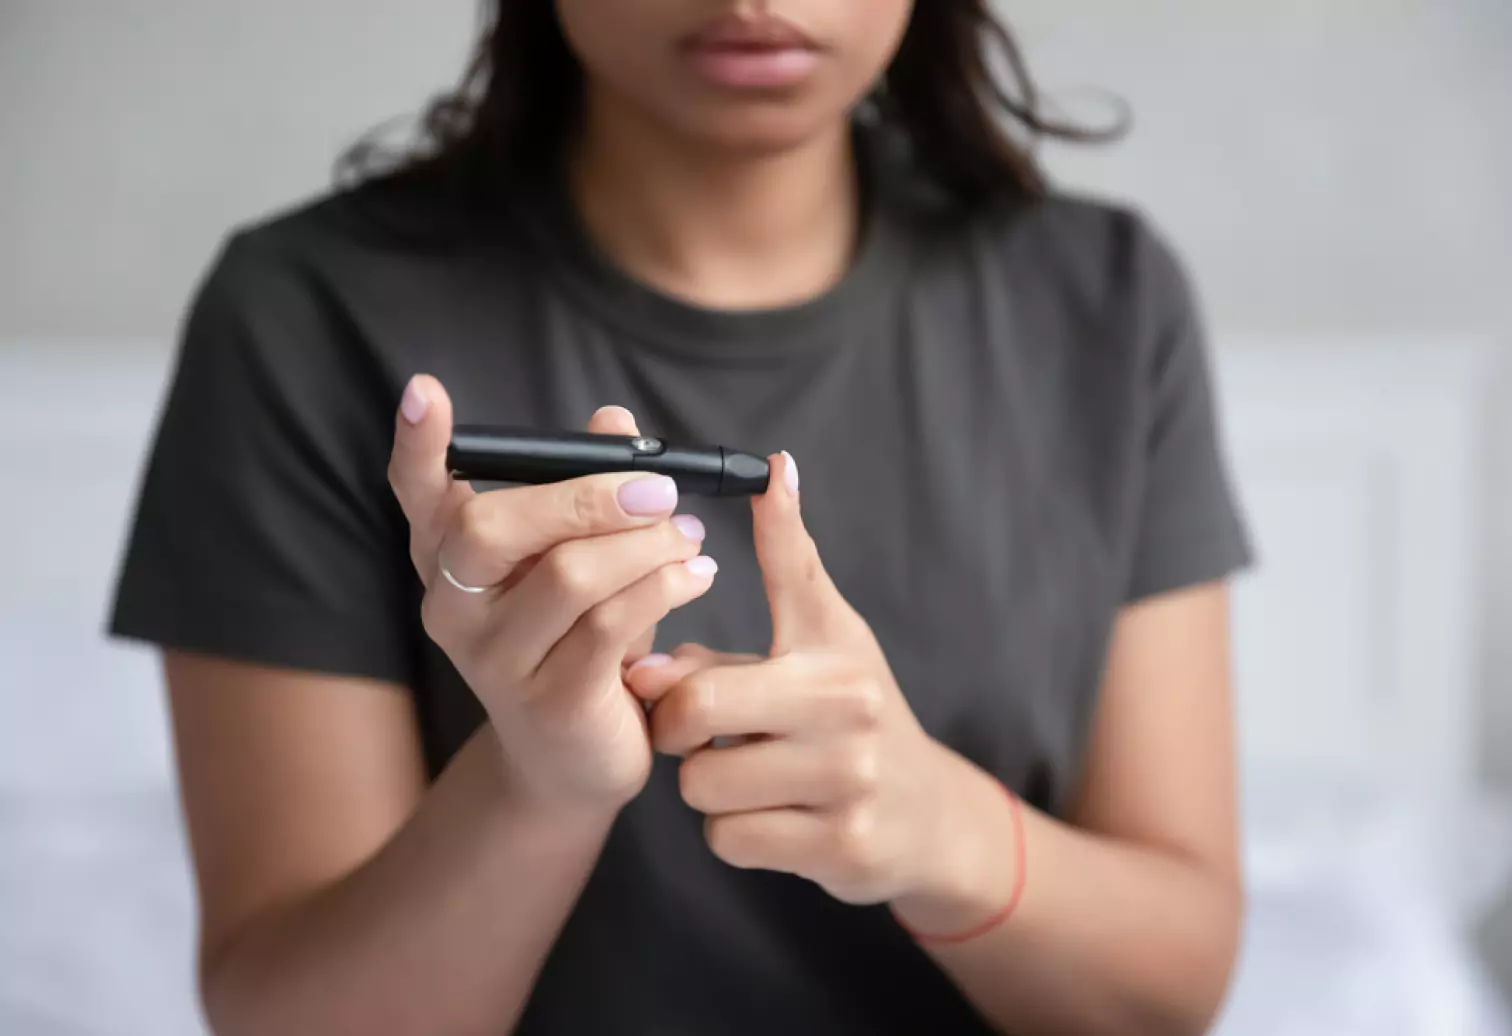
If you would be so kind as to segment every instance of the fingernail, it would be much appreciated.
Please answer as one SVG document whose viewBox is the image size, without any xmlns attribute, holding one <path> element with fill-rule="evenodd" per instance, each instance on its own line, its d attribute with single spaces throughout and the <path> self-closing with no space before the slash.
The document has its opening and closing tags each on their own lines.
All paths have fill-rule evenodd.
<svg viewBox="0 0 1512 1036">
<path fill-rule="evenodd" d="M 678 498 L 677 488 L 673 479 L 662 475 L 652 475 L 625 483 L 618 488 L 617 497 L 620 506 L 629 515 L 646 516 L 664 513 L 674 508 Z"/>
<path fill-rule="evenodd" d="M 597 417 L 613 412 L 623 416 L 625 420 L 634 425 L 635 419 L 633 414 L 628 408 L 618 405 L 606 405 L 599 408 L 593 416 Z"/>
<path fill-rule="evenodd" d="M 649 667 L 661 666 L 674 661 L 670 655 L 659 653 L 653 653 L 640 658 L 628 668 L 632 670 Z"/>
<path fill-rule="evenodd" d="M 706 536 L 705 526 L 699 518 L 690 514 L 675 515 L 671 520 L 673 525 L 677 527 L 687 539 L 701 542 Z"/>
<path fill-rule="evenodd" d="M 712 576 L 718 571 L 718 565 L 714 558 L 704 555 L 700 555 L 683 562 L 687 569 L 695 575 L 700 576 Z"/>
<path fill-rule="evenodd" d="M 784 468 L 786 485 L 791 493 L 798 494 L 800 482 L 799 475 L 796 463 L 791 454 L 784 450 L 783 455 L 786 461 Z"/>
<path fill-rule="evenodd" d="M 416 424 L 424 417 L 430 402 L 419 387 L 417 377 L 412 377 L 406 386 L 400 402 L 400 411 L 404 419 L 411 424 Z"/>
</svg>

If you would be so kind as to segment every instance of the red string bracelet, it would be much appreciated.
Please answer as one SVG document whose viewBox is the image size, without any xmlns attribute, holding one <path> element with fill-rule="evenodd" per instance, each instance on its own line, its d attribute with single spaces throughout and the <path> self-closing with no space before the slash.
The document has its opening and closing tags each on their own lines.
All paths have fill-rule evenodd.
<svg viewBox="0 0 1512 1036">
<path fill-rule="evenodd" d="M 912 928 L 894 913 L 896 921 L 915 941 L 924 946 L 936 946 L 956 944 L 972 940 L 1006 923 L 1016 910 L 1025 886 L 1026 857 L 1021 810 L 1018 797 L 1003 783 L 1002 788 L 1008 798 L 1014 834 L 1014 883 L 1006 904 L 995 914 L 966 930 L 953 933 L 925 933 Z"/>
</svg>

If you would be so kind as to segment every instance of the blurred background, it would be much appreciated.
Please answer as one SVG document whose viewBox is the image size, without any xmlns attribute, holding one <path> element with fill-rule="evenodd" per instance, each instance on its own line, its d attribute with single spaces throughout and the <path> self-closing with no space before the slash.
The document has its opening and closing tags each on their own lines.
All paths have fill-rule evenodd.
<svg viewBox="0 0 1512 1036">
<path fill-rule="evenodd" d="M 1119 147 L 1046 153 L 1063 185 L 1136 201 L 1181 247 L 1205 298 L 1235 465 L 1264 562 L 1239 588 L 1236 620 L 1251 916 L 1235 990 L 1221 1029 L 1229 1033 L 1503 1034 L 1512 967 L 1507 790 L 1512 782 L 1512 384 L 1512 2 L 1501 0 L 1003 0 L 1044 87 L 1075 114 L 1099 115 L 1092 87 L 1123 96 L 1137 115 L 1134 135 Z M 0 663 L 0 1034 L 199 1033 L 192 988 L 193 907 L 154 659 L 101 639 L 103 608 L 185 299 L 228 228 L 323 189 L 335 154 L 364 129 L 412 109 L 459 74 L 475 27 L 471 0 L 266 0 L 252 5 L 181 0 L 0 0 Z"/>
</svg>

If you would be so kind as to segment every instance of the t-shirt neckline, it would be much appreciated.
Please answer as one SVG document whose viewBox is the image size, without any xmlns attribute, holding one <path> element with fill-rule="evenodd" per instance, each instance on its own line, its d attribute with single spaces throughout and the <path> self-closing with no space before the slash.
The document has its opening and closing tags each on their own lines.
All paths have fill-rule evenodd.
<svg viewBox="0 0 1512 1036">
<path fill-rule="evenodd" d="M 873 133 L 858 127 L 854 137 L 863 206 L 859 237 L 851 265 L 836 283 L 813 298 L 788 306 L 743 310 L 712 309 L 668 294 L 631 275 L 599 248 L 584 225 L 559 164 L 530 187 L 512 192 L 512 209 L 550 264 L 562 288 L 599 317 L 646 345 L 710 363 L 773 359 L 823 348 L 841 340 L 844 329 L 892 295 L 905 251 L 892 204 L 886 153 Z"/>
</svg>

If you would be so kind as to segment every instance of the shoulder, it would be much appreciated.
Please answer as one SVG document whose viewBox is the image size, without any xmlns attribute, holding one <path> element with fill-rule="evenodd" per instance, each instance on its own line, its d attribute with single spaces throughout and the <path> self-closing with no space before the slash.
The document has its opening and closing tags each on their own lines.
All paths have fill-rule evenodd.
<svg viewBox="0 0 1512 1036">
<path fill-rule="evenodd" d="M 415 174 L 390 176 L 320 193 L 233 226 L 225 235 L 218 261 L 231 279 L 256 281 L 273 275 L 349 269 L 371 263 L 419 263 L 454 256 L 476 241 L 479 223 L 460 199 L 448 193 L 445 184 L 433 177 Z"/>
<path fill-rule="evenodd" d="M 197 288 L 190 309 L 191 332 L 195 323 L 251 329 L 258 347 L 282 355 L 294 350 L 365 354 L 395 369 L 427 362 L 422 353 L 447 337 L 436 333 L 463 318 L 484 294 L 477 287 L 514 284 L 528 267 L 519 257 L 515 233 L 502 221 L 490 220 L 447 186 L 419 176 L 396 176 L 327 192 L 235 226 L 224 235 Z"/>
<path fill-rule="evenodd" d="M 297 401 L 302 411 L 360 411 L 354 421 L 385 423 L 406 379 L 416 371 L 429 371 L 450 385 L 463 385 L 481 358 L 527 354 L 535 340 L 520 330 L 539 275 L 531 268 L 526 247 L 508 222 L 492 222 L 456 196 L 423 181 L 381 180 L 311 198 L 229 230 L 193 293 L 179 335 L 184 367 L 277 389 L 258 398 L 274 407 Z"/>
<path fill-rule="evenodd" d="M 313 337 L 322 337 L 329 307 L 324 302 L 325 286 L 349 279 L 344 272 L 362 265 L 361 250 L 355 247 L 346 211 L 348 200 L 344 195 L 328 194 L 231 227 L 221 239 L 190 300 L 185 327 L 185 345 L 193 352 L 272 352 L 280 355 L 303 350 Z"/>
<path fill-rule="evenodd" d="M 973 230 L 1007 263 L 1009 272 L 1062 304 L 1092 316 L 1101 315 L 1104 319 L 1133 322 L 1130 330 L 1178 317 L 1192 306 L 1189 272 L 1165 234 L 1145 213 L 1135 206 L 1072 193 L 1058 192 L 1036 202 L 980 215 Z"/>
<path fill-rule="evenodd" d="M 1203 337 L 1202 314 L 1188 271 L 1164 232 L 1138 207 L 1060 191 L 1040 200 L 1008 203 L 955 216 L 943 225 L 951 229 L 933 235 L 933 251 L 947 254 L 928 266 L 958 282 L 955 291 L 973 293 L 998 319 L 999 334 L 989 336 L 1018 361 L 1065 374 L 1069 384 L 1095 383 L 1138 393 L 1172 341 L 1187 341 L 1199 348 Z"/>
<path fill-rule="evenodd" d="M 402 319 L 427 292 L 426 280 L 440 280 L 453 266 L 459 240 L 437 230 L 438 201 L 402 184 L 376 182 L 320 194 L 230 228 L 192 291 L 180 332 L 180 375 L 202 382 L 248 379 L 279 388 L 278 396 L 325 409 L 333 397 L 358 395 L 353 387 L 383 385 L 409 358 L 393 349 L 384 329 Z M 403 339 L 421 339 L 402 328 Z"/>
</svg>

